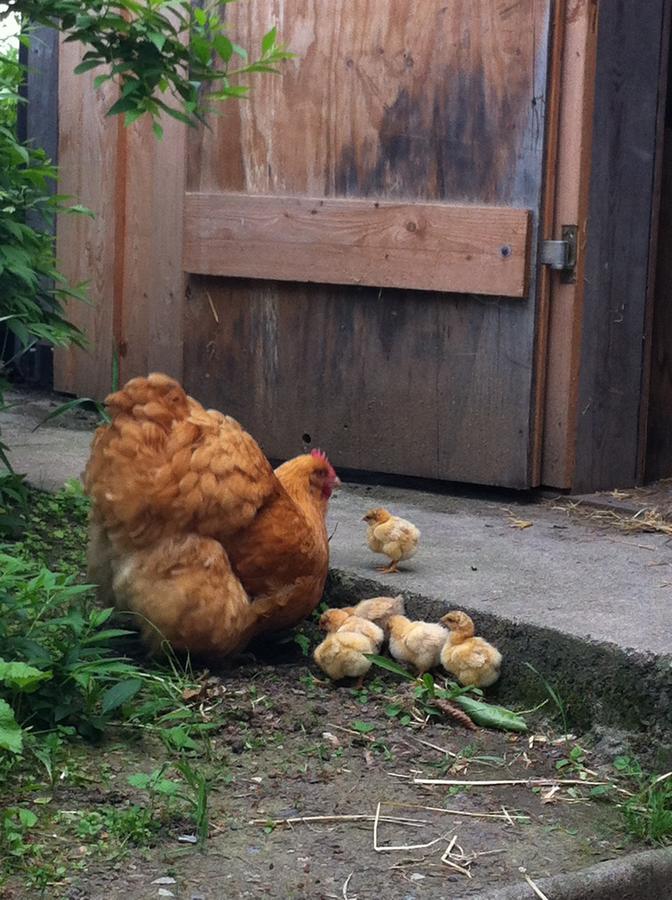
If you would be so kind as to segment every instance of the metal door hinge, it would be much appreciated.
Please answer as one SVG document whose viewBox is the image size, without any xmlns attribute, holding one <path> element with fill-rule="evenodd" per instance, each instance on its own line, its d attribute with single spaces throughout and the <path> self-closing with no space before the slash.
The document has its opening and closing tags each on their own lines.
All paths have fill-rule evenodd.
<svg viewBox="0 0 672 900">
<path fill-rule="evenodd" d="M 578 229 L 576 225 L 563 225 L 562 230 L 562 240 L 547 240 L 542 242 L 541 255 L 541 262 L 552 269 L 560 272 L 561 282 L 572 283 L 576 280 L 577 241 Z"/>
</svg>

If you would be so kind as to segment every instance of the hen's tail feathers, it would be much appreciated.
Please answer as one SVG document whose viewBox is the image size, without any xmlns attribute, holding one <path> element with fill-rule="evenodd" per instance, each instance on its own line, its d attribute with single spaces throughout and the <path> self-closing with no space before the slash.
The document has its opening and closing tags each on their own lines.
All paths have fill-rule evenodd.
<svg viewBox="0 0 672 900">
<path fill-rule="evenodd" d="M 195 654 L 222 658 L 238 651 L 248 643 L 256 620 L 249 598 L 232 569 L 225 551 L 217 541 L 193 535 L 163 539 L 150 550 L 139 550 L 127 556 L 116 568 L 113 585 L 117 607 L 137 614 L 141 622 L 147 623 L 141 627 L 146 644 L 156 652 L 164 638 L 177 651 L 188 651 Z"/>
<path fill-rule="evenodd" d="M 120 390 L 109 395 L 105 401 L 113 422 L 119 415 L 128 415 L 138 420 L 145 420 L 166 427 L 176 420 L 184 419 L 188 416 L 190 408 L 188 396 L 177 381 L 161 373 L 154 373 L 146 377 L 138 377 L 131 380 Z"/>
</svg>

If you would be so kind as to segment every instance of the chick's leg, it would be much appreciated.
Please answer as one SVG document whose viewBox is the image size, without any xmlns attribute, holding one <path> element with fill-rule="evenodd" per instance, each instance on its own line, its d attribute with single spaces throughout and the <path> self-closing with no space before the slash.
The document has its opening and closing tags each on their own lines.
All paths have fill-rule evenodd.
<svg viewBox="0 0 672 900">
<path fill-rule="evenodd" d="M 391 541 L 383 545 L 382 549 L 382 553 L 389 558 L 390 562 L 387 566 L 381 566 L 380 571 L 384 574 L 398 574 L 398 565 L 403 554 L 398 542 Z"/>
</svg>

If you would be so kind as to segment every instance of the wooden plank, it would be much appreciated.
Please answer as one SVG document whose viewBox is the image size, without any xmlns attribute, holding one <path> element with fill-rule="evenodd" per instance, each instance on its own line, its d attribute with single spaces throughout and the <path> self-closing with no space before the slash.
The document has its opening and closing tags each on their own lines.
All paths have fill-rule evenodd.
<svg viewBox="0 0 672 900">
<path fill-rule="evenodd" d="M 530 215 L 528 210 L 419 203 L 401 204 L 383 201 L 348 200 L 213 193 L 187 193 L 185 200 L 184 270 L 198 274 L 361 285 L 522 297 L 526 295 Z"/>
<path fill-rule="evenodd" d="M 122 380 L 157 370 L 182 380 L 182 333 L 185 280 L 181 262 L 184 186 L 186 159 L 186 126 L 166 116 L 162 120 L 164 136 L 162 141 L 156 140 L 149 121 L 138 122 L 126 130 L 128 144 L 127 157 L 123 283 L 120 344 L 120 371 Z"/>
<path fill-rule="evenodd" d="M 669 131 L 665 124 L 672 119 L 672 84 L 670 60 L 672 53 L 671 31 L 672 11 L 672 0 L 665 0 L 663 19 L 659 77 L 659 98 L 656 128 L 657 143 L 652 193 L 653 201 L 649 245 L 649 265 L 645 322 L 643 375 L 640 402 L 639 442 L 637 472 L 638 481 L 664 477 L 672 473 L 672 444 L 658 446 L 655 451 L 649 437 L 651 431 L 660 433 L 660 418 L 656 423 L 650 418 L 660 414 L 660 395 L 655 381 L 661 371 L 654 367 L 654 352 L 660 360 L 660 349 L 665 346 L 655 331 L 656 319 L 664 340 L 668 335 L 666 321 L 669 317 L 669 294 L 660 292 L 657 286 L 657 276 L 659 257 L 668 257 L 669 233 L 661 228 L 661 217 L 665 217 L 664 202 L 671 203 L 664 191 L 669 189 L 663 167 L 670 164 Z M 665 411 L 663 429 L 667 431 L 669 413 Z"/>
<path fill-rule="evenodd" d="M 108 84 L 99 91 L 92 90 L 92 73 L 76 76 L 72 73 L 85 51 L 73 43 L 60 42 L 59 120 L 59 193 L 70 195 L 95 213 L 95 220 L 83 216 L 61 215 L 57 227 L 57 253 L 62 271 L 72 283 L 88 282 L 92 306 L 73 301 L 68 304 L 68 317 L 83 330 L 89 341 L 89 349 L 56 350 L 54 356 L 54 385 L 57 390 L 100 398 L 110 391 L 111 384 L 113 333 L 113 296 L 115 251 L 114 230 L 116 198 L 116 179 L 110 176 L 116 168 L 118 122 L 112 119 L 105 119 L 104 112 L 113 101 L 115 88 Z"/>
<path fill-rule="evenodd" d="M 670 411 L 672 407 L 672 304 L 670 300 L 672 293 L 672 213 L 672 97 L 668 96 L 668 121 L 665 129 L 657 260 L 651 367 L 650 398 L 649 402 L 645 474 L 647 481 L 667 477 L 672 473 L 672 429 L 670 425 Z"/>
<path fill-rule="evenodd" d="M 550 284 L 543 418 L 544 423 L 541 453 L 540 483 L 557 488 L 571 487 L 575 455 L 578 383 L 581 335 L 581 318 L 585 280 L 585 249 L 590 181 L 597 33 L 597 0 L 582 4 L 565 4 L 564 35 L 557 148 L 553 186 L 547 183 L 547 189 L 554 189 L 552 216 L 546 215 L 550 226 L 549 237 L 560 238 L 563 223 L 579 225 L 579 242 L 575 283 L 563 283 L 556 273 L 547 273 Z"/>
<path fill-rule="evenodd" d="M 239 44 L 254 47 L 271 20 L 298 56 L 279 77 L 257 80 L 249 102 L 229 106 L 207 129 L 190 135 L 188 182 L 189 191 L 382 200 L 398 203 L 467 204 L 532 210 L 528 301 L 475 295 L 192 277 L 185 324 L 185 382 L 196 395 L 239 416 L 274 453 L 296 451 L 304 427 L 317 429 L 317 439 L 337 450 L 336 462 L 358 468 L 522 487 L 530 484 L 530 450 L 534 411 L 533 382 L 536 321 L 535 268 L 544 148 L 550 0 L 512 2 L 460 0 L 404 0 L 315 3 L 310 0 L 260 0 L 226 6 L 230 29 Z"/>
<path fill-rule="evenodd" d="M 525 455 L 521 452 L 516 469 L 502 467 L 502 450 L 520 441 L 518 420 L 500 400 L 520 385 L 522 372 L 515 363 L 516 345 L 505 335 L 499 340 L 482 326 L 495 313 L 524 320 L 527 305 L 517 300 L 475 299 L 470 303 L 459 295 L 332 285 L 321 286 L 318 300 L 312 285 L 212 278 L 193 276 L 186 305 L 185 382 L 187 390 L 203 402 L 238 418 L 273 458 L 284 459 L 311 447 L 323 447 L 338 466 L 421 477 L 526 487 L 528 475 Z M 501 380 L 502 392 L 477 375 L 486 364 Z"/>
<path fill-rule="evenodd" d="M 639 422 L 647 309 L 652 198 L 656 160 L 656 140 L 661 52 L 668 52 L 663 31 L 665 0 L 651 0 L 644 7 L 620 1 L 600 5 L 588 231 L 576 442 L 576 464 L 572 485 L 579 492 L 633 485 L 638 477 Z"/>
<path fill-rule="evenodd" d="M 567 7 L 565 0 L 558 0 L 554 7 L 550 49 L 546 122 L 546 154 L 543 177 L 544 181 L 543 201 L 540 213 L 540 231 L 542 241 L 553 239 L 555 232 L 554 214 L 556 202 L 556 178 L 558 162 L 563 60 L 564 56 Z M 545 416 L 545 401 L 549 330 L 550 299 L 552 280 L 552 272 L 548 266 L 543 266 L 538 274 L 536 303 L 537 307 L 533 396 L 534 400 L 534 426 L 531 438 L 531 487 L 539 486 L 541 479 L 543 440 Z"/>
</svg>

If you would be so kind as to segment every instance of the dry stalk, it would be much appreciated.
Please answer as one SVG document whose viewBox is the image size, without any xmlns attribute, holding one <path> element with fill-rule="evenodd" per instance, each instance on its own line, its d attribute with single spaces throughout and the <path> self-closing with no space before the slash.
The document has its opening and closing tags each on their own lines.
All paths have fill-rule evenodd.
<svg viewBox="0 0 672 900">
<path fill-rule="evenodd" d="M 415 784 L 473 787 L 513 785 L 520 785 L 534 787 L 551 786 L 555 785 L 598 786 L 606 785 L 610 782 L 575 779 L 539 778 L 523 779 L 477 780 L 413 778 Z"/>
<path fill-rule="evenodd" d="M 522 873 L 525 879 L 538 898 L 541 900 L 549 900 L 548 896 L 542 892 L 540 888 L 536 884 L 529 876 L 527 873 Z"/>
<path fill-rule="evenodd" d="M 380 819 L 381 802 L 378 802 L 374 819 L 373 830 L 373 847 L 376 852 L 402 851 L 420 849 L 425 849 L 434 845 L 444 839 L 445 834 L 431 841 L 425 843 L 419 844 L 388 845 L 382 846 L 378 844 L 378 826 Z"/>
</svg>

